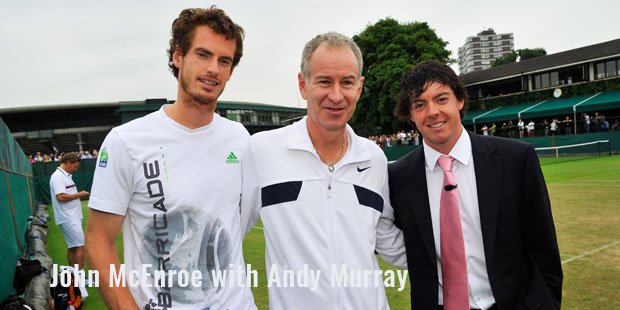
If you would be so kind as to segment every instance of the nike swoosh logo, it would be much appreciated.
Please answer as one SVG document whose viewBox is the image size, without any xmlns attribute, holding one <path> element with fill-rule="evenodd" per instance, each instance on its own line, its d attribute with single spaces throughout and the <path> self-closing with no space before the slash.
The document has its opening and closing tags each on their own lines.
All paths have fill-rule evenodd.
<svg viewBox="0 0 620 310">
<path fill-rule="evenodd" d="M 364 168 L 360 168 L 358 165 L 357 170 L 358 172 L 362 172 L 370 168 L 371 168 L 371 166 Z"/>
</svg>

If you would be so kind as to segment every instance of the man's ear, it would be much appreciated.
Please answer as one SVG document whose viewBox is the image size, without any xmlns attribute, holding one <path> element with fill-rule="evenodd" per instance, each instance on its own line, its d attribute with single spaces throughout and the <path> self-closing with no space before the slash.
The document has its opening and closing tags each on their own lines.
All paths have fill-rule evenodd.
<svg viewBox="0 0 620 310">
<path fill-rule="evenodd" d="M 301 95 L 303 99 L 307 99 L 306 96 L 306 82 L 305 80 L 302 72 L 299 72 L 298 75 L 298 83 Z"/>
<path fill-rule="evenodd" d="M 177 69 L 180 69 L 182 61 L 183 56 L 181 55 L 179 45 L 175 46 L 175 49 L 173 53 L 173 60 L 172 60 L 174 64 Z"/>
</svg>

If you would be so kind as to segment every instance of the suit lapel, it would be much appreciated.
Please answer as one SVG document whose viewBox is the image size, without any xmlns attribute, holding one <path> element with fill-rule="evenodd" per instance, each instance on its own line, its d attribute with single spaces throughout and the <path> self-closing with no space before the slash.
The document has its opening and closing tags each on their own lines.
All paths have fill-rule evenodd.
<svg viewBox="0 0 620 310">
<path fill-rule="evenodd" d="M 425 160 L 423 147 L 419 147 L 412 152 L 409 158 L 410 162 L 408 174 L 408 179 L 412 181 L 411 188 L 409 195 L 410 205 L 413 209 L 413 213 L 426 249 L 428 255 L 431 262 L 436 262 L 436 252 L 434 242 L 432 225 L 427 187 L 425 167 Z"/>
<path fill-rule="evenodd" d="M 482 233 L 487 264 L 492 262 L 496 231 L 500 200 L 502 165 L 501 157 L 495 154 L 495 147 L 486 139 L 475 134 L 469 133 L 471 140 L 477 187 L 477 191 Z"/>
</svg>

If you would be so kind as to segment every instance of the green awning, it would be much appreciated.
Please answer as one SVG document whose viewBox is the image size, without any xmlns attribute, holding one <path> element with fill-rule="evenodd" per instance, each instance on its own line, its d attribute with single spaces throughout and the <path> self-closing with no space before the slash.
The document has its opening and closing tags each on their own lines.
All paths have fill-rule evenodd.
<svg viewBox="0 0 620 310">
<path fill-rule="evenodd" d="M 465 116 L 462 120 L 462 124 L 466 126 L 468 125 L 472 125 L 473 123 L 473 119 L 480 116 L 490 112 L 491 111 L 495 109 L 486 109 L 484 110 L 479 110 L 468 112 L 467 112 Z"/>
<path fill-rule="evenodd" d="M 590 94 L 589 95 L 579 96 L 567 98 L 563 98 L 553 99 L 547 100 L 536 106 L 528 110 L 521 113 L 521 119 L 539 118 L 552 116 L 556 116 L 573 115 L 573 107 L 578 104 L 586 101 L 590 99 L 594 95 Z"/>
<path fill-rule="evenodd" d="M 495 122 L 499 122 L 511 120 L 516 124 L 518 117 L 519 113 L 526 111 L 536 105 L 540 104 L 540 102 L 535 103 L 527 103 L 515 105 L 503 106 L 494 110 L 491 110 L 490 113 L 484 114 L 480 116 L 473 119 L 474 124 L 489 124 Z"/>
<path fill-rule="evenodd" d="M 576 110 L 578 113 L 583 112 L 598 111 L 610 109 L 620 108 L 620 90 L 612 90 L 603 92 L 587 101 L 580 104 L 576 106 Z"/>
<path fill-rule="evenodd" d="M 620 90 L 612 90 L 608 91 L 567 98 L 550 99 L 534 103 L 527 103 L 500 107 L 492 109 L 480 110 L 469 112 L 462 121 L 462 125 L 471 125 L 475 123 L 478 125 L 495 123 L 511 120 L 516 124 L 520 114 L 520 116 L 523 120 L 537 118 L 568 115 L 576 113 L 614 109 L 620 108 Z"/>
</svg>

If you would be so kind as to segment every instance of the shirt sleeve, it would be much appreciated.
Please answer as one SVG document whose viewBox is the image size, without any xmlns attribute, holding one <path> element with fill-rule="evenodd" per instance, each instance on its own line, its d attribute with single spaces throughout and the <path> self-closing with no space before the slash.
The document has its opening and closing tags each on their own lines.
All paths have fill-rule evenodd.
<svg viewBox="0 0 620 310">
<path fill-rule="evenodd" d="M 261 196 L 255 159 L 252 150 L 251 143 L 247 143 L 246 147 L 243 153 L 242 163 L 242 180 L 241 211 L 241 230 L 245 235 L 257 222 L 259 217 L 261 204 Z"/>
<path fill-rule="evenodd" d="M 56 195 L 63 193 L 69 193 L 67 186 L 68 186 L 63 180 L 60 176 L 62 176 L 58 173 L 56 172 L 54 173 L 53 173 L 50 179 L 50 184 L 51 194 L 55 196 Z"/>
<path fill-rule="evenodd" d="M 384 198 L 384 208 L 377 227 L 376 242 L 376 251 L 384 261 L 394 266 L 407 269 L 407 263 L 406 252 L 404 242 L 404 237 L 402 232 L 395 224 L 394 210 L 391 205 L 389 193 L 387 167 L 386 165 L 386 169 L 382 191 L 382 194 Z"/>
<path fill-rule="evenodd" d="M 94 175 L 89 204 L 89 208 L 110 213 L 121 215 L 125 215 L 133 193 L 133 181 L 134 171 L 133 162 L 127 149 L 118 132 L 113 129 L 106 137 L 102 145 Z"/>
</svg>

